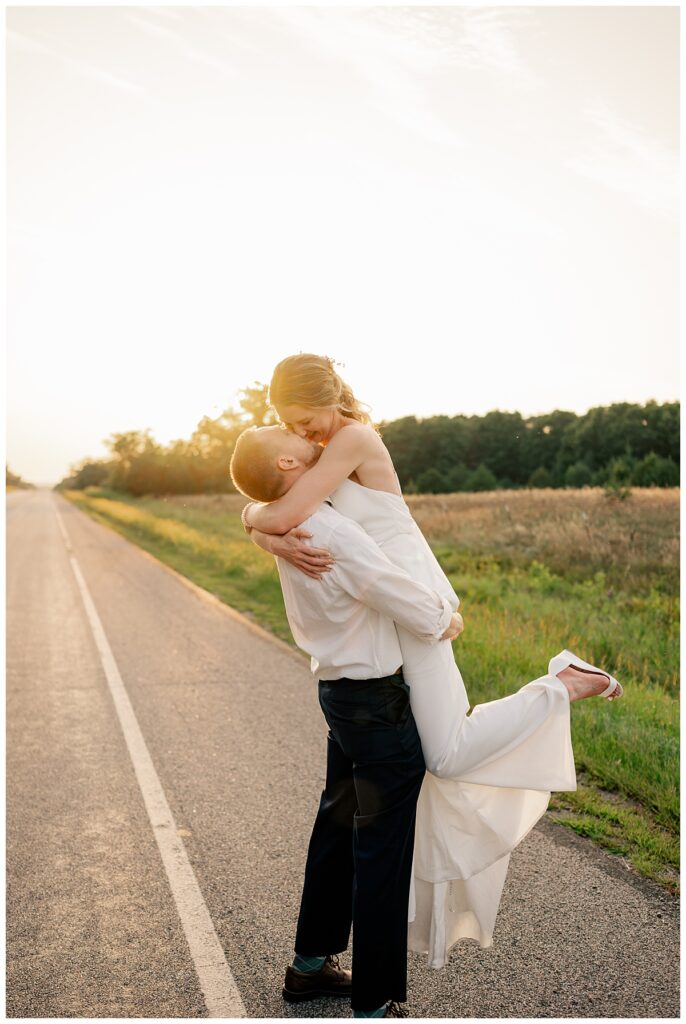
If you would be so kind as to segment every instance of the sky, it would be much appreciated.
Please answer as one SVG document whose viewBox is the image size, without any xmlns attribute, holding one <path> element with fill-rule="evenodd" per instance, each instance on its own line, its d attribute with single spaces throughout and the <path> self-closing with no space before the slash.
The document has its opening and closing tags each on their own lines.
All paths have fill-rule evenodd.
<svg viewBox="0 0 686 1024">
<path fill-rule="evenodd" d="M 269 378 L 276 361 L 298 350 L 330 355 L 376 419 L 517 410 L 527 416 L 562 408 L 582 413 L 594 405 L 678 399 L 678 82 L 679 10 L 675 7 L 464 7 L 450 6 L 283 7 L 52 7 L 7 8 L 8 357 L 7 461 L 12 471 L 35 483 L 56 483 L 84 458 L 107 457 L 105 441 L 114 432 L 149 429 L 159 443 L 189 437 L 200 419 L 237 405 L 239 389 Z"/>
</svg>

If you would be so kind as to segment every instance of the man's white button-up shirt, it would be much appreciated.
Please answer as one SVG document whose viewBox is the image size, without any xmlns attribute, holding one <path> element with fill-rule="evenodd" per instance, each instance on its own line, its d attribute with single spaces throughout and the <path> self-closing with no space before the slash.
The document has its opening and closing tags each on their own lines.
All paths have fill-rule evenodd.
<svg viewBox="0 0 686 1024">
<path fill-rule="evenodd" d="M 332 569 L 317 581 L 282 559 L 276 558 L 289 624 L 297 645 L 311 655 L 311 670 L 318 679 L 352 678 L 365 679 L 390 675 L 403 663 L 395 623 L 430 643 L 440 640 L 452 617 L 452 609 L 446 599 L 410 577 L 408 573 L 394 565 L 366 532 L 353 520 L 341 515 L 329 503 L 324 503 L 301 526 L 313 535 L 310 542 L 314 547 L 328 548 L 335 559 Z"/>
</svg>

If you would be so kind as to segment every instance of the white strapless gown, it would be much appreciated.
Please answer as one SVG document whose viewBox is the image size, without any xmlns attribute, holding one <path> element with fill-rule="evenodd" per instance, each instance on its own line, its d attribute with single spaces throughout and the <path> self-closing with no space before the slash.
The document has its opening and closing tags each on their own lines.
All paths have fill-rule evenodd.
<svg viewBox="0 0 686 1024">
<path fill-rule="evenodd" d="M 475 939 L 483 949 L 492 945 L 495 922 L 511 852 L 547 810 L 551 790 L 572 791 L 577 787 L 571 739 L 569 698 L 564 684 L 555 676 L 544 674 L 508 697 L 479 705 L 468 715 L 469 701 L 449 640 L 429 645 L 398 625 L 405 681 L 409 684 L 411 705 L 428 769 L 418 802 L 412 885 L 410 893 L 408 949 L 427 954 L 430 967 L 443 967 L 450 948 L 461 939 Z M 330 497 L 336 510 L 360 523 L 395 565 L 404 568 L 413 578 L 446 596 L 456 611 L 460 602 L 401 496 L 368 488 L 346 479 Z"/>
</svg>

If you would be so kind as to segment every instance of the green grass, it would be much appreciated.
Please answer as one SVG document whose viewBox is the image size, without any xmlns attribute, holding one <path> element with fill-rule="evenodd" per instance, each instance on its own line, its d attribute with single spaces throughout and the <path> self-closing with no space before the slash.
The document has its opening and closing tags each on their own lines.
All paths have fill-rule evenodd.
<svg viewBox="0 0 686 1024">
<path fill-rule="evenodd" d="M 625 683 L 625 696 L 617 702 L 589 701 L 575 703 L 572 709 L 573 744 L 580 783 L 578 792 L 552 795 L 550 817 L 621 856 L 640 873 L 677 892 L 678 883 L 679 790 L 678 637 L 679 605 L 672 578 L 663 587 L 658 576 L 638 592 L 609 585 L 603 570 L 583 576 L 582 551 L 568 577 L 553 571 L 539 558 L 511 560 L 502 552 L 480 553 L 442 544 L 433 547 L 461 600 L 466 629 L 454 647 L 473 704 L 503 696 L 545 672 L 550 656 L 566 646 L 593 663 L 605 665 Z M 239 520 L 241 497 L 205 496 L 136 499 L 92 487 L 85 492 L 69 491 L 64 495 L 96 519 L 113 528 L 207 590 L 292 644 L 273 558 L 247 540 Z"/>
<path fill-rule="evenodd" d="M 198 508 L 179 499 L 129 498 L 102 488 L 89 488 L 84 491 L 65 491 L 64 495 L 97 520 L 111 527 L 232 607 L 246 614 L 295 647 L 285 616 L 278 575 L 272 556 L 252 544 L 246 536 L 236 512 L 208 507 Z"/>
<path fill-rule="evenodd" d="M 680 854 L 678 833 L 657 825 L 653 816 L 638 804 L 624 800 L 613 793 L 602 791 L 584 779 L 583 773 L 578 773 L 578 791 L 571 793 L 553 793 L 551 799 L 549 817 L 624 859 L 638 873 L 657 882 L 675 894 L 679 892 L 679 862 Z"/>
<path fill-rule="evenodd" d="M 470 699 L 475 703 L 506 695 L 526 680 L 544 672 L 550 655 L 567 646 L 594 664 L 602 664 L 626 683 L 624 698 L 617 702 L 583 701 L 573 706 L 572 731 L 576 765 L 602 786 L 638 801 L 651 811 L 657 824 L 676 831 L 679 825 L 679 706 L 676 700 L 678 667 L 677 598 L 615 594 L 609 597 L 600 574 L 584 583 L 566 581 L 535 562 L 526 570 L 515 568 L 504 569 L 497 560 L 474 559 L 438 549 L 437 554 L 462 601 L 466 628 L 456 647 L 461 671 L 469 686 Z"/>
</svg>

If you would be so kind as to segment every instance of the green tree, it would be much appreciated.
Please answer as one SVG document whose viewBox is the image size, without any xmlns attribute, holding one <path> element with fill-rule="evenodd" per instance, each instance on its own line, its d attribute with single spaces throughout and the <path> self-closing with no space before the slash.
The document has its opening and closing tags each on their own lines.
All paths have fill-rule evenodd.
<svg viewBox="0 0 686 1024">
<path fill-rule="evenodd" d="M 75 467 L 70 468 L 72 475 L 65 484 L 69 489 L 82 490 L 90 486 L 102 486 L 108 483 L 112 467 L 111 463 L 105 460 L 95 460 L 85 459 Z"/>
<path fill-rule="evenodd" d="M 495 475 L 484 464 L 480 464 L 470 475 L 466 482 L 465 491 L 488 491 L 497 489 L 497 481 Z"/>
<path fill-rule="evenodd" d="M 538 467 L 530 476 L 528 482 L 528 486 L 532 488 L 547 488 L 552 487 L 554 482 L 551 473 L 544 467 Z"/>
<path fill-rule="evenodd" d="M 24 481 L 21 476 L 10 471 L 8 466 L 6 463 L 6 486 L 9 485 L 21 489 L 34 489 L 35 485 L 31 483 Z"/>
<path fill-rule="evenodd" d="M 455 493 L 465 490 L 466 485 L 470 472 L 466 465 L 462 462 L 459 462 L 449 470 L 447 477 L 447 493 Z"/>
<path fill-rule="evenodd" d="M 452 467 L 464 460 L 469 443 L 470 431 L 469 421 L 464 417 L 435 416 L 419 421 L 416 417 L 405 417 L 394 422 L 380 424 L 379 429 L 392 458 L 402 486 L 405 487 L 410 479 L 417 481 L 429 467 L 433 467 L 446 477 Z"/>
<path fill-rule="evenodd" d="M 430 467 L 417 478 L 416 484 L 418 493 L 433 494 L 446 493 L 449 489 L 447 478 L 436 467 Z"/>
<path fill-rule="evenodd" d="M 635 486 L 646 487 L 654 486 L 663 487 L 679 486 L 679 466 L 670 458 L 664 458 L 651 451 L 639 462 L 635 466 L 630 480 Z"/>
<path fill-rule="evenodd" d="M 422 453 L 420 439 L 420 425 L 418 419 L 413 416 L 407 416 L 391 422 L 382 422 L 379 427 L 382 438 L 391 456 L 402 487 L 405 489 L 411 479 L 416 481 L 426 466 L 426 462 L 422 463 Z"/>
<path fill-rule="evenodd" d="M 634 458 L 642 458 L 652 450 L 664 457 L 672 457 L 678 464 L 679 456 L 679 403 L 665 403 L 659 407 L 654 401 L 642 405 L 628 403 L 617 403 L 604 407 L 594 407 L 570 425 L 565 434 L 562 452 L 565 469 L 576 461 L 584 460 L 593 472 L 624 455 Z"/>
<path fill-rule="evenodd" d="M 580 488 L 592 485 L 592 473 L 588 466 L 583 460 L 579 460 L 567 468 L 564 479 L 566 487 Z"/>
<path fill-rule="evenodd" d="M 112 471 L 110 477 L 110 484 L 115 490 L 127 491 L 129 487 L 129 478 L 134 462 L 145 450 L 147 445 L 153 442 L 148 429 L 144 431 L 131 431 L 111 434 L 109 438 L 104 442 L 112 454 Z"/>
<path fill-rule="evenodd" d="M 606 469 L 606 478 L 604 492 L 606 497 L 623 500 L 631 496 L 630 484 L 636 461 L 630 455 L 624 455 L 612 459 Z"/>
<path fill-rule="evenodd" d="M 614 458 L 607 464 L 607 482 L 626 485 L 630 484 L 636 464 L 636 460 L 630 454 L 626 454 Z"/>
<path fill-rule="evenodd" d="M 564 450 L 568 428 L 579 419 L 575 413 L 559 410 L 525 420 L 525 433 L 523 438 L 522 467 L 523 478 L 527 481 L 537 468 L 542 467 L 550 471 L 554 485 L 561 485 L 567 462 L 564 455 Z"/>
<path fill-rule="evenodd" d="M 468 463 L 474 467 L 481 463 L 498 478 L 506 476 L 517 482 L 523 483 L 527 478 L 524 474 L 525 437 L 528 432 L 523 419 L 519 413 L 510 413 L 494 410 L 482 417 L 478 417 L 472 427 L 468 455 Z"/>
<path fill-rule="evenodd" d="M 247 421 L 246 426 L 254 425 L 259 427 L 278 423 L 278 418 L 268 401 L 268 385 L 255 381 L 251 387 L 245 387 L 240 393 L 239 406 Z"/>
</svg>

